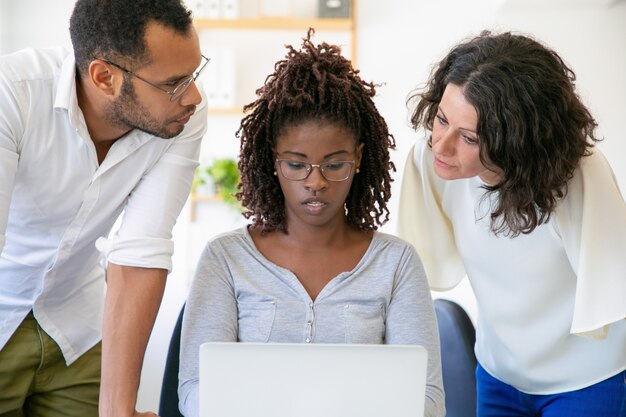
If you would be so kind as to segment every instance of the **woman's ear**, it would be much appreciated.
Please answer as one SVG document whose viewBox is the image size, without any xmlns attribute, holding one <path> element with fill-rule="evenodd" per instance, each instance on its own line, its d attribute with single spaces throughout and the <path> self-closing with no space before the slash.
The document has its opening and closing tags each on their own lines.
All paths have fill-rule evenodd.
<svg viewBox="0 0 626 417">
<path fill-rule="evenodd" d="M 88 75 L 88 81 L 99 91 L 100 91 L 106 95 L 114 95 L 116 90 L 116 83 L 120 77 L 118 77 L 114 74 L 110 65 L 104 61 L 96 59 L 89 64 Z"/>
<path fill-rule="evenodd" d="M 356 151 L 356 155 L 355 162 L 356 170 L 360 169 L 360 165 L 361 163 L 364 146 L 364 143 L 360 143 L 357 147 Z"/>
</svg>

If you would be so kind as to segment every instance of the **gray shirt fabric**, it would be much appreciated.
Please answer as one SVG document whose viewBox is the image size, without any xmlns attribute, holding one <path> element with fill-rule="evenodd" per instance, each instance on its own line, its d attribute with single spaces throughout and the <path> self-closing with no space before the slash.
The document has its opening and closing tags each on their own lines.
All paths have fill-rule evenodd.
<svg viewBox="0 0 626 417">
<path fill-rule="evenodd" d="M 269 261 L 256 248 L 246 226 L 237 230 L 220 235 L 209 242 L 201 256 L 187 301 L 182 331 L 179 382 L 180 409 L 186 417 L 197 417 L 199 404 L 198 381 L 199 346 L 208 341 L 231 342 L 336 343 L 417 344 L 424 346 L 428 352 L 428 373 L 426 389 L 425 416 L 441 416 L 445 415 L 438 332 L 429 288 L 422 265 L 417 254 L 411 245 L 391 235 L 375 232 L 371 243 L 363 257 L 352 271 L 342 272 L 331 280 L 313 301 L 297 278 L 292 272 Z"/>
</svg>

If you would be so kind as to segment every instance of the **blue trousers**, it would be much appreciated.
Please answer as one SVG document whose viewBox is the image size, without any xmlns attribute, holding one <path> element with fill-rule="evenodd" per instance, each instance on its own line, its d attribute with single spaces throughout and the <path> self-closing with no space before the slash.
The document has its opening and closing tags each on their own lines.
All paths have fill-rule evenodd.
<svg viewBox="0 0 626 417">
<path fill-rule="evenodd" d="M 626 417 L 626 370 L 612 377 L 588 387 L 573 391 L 549 395 L 536 395 L 523 393 L 511 386 L 500 381 L 489 374 L 478 364 L 476 371 L 477 391 L 477 417 L 607 417 Z"/>
</svg>

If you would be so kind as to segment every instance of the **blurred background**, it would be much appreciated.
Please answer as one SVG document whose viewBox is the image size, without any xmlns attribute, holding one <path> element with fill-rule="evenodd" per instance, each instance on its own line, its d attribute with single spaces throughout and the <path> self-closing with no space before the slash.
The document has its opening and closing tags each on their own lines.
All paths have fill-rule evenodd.
<svg viewBox="0 0 626 417">
<path fill-rule="evenodd" d="M 318 28 L 313 41 L 341 44 L 345 55 L 352 58 L 365 80 L 381 84 L 375 101 L 398 145 L 392 156 L 396 166 L 394 189 L 398 191 L 405 160 L 411 147 L 420 135 L 409 127 L 406 100 L 412 90 L 423 85 L 434 63 L 440 59 L 452 45 L 485 29 L 496 31 L 516 31 L 531 35 L 559 52 L 576 73 L 578 92 L 599 122 L 599 134 L 606 139 L 599 145 L 612 165 L 622 192 L 626 186 L 626 131 L 623 126 L 626 115 L 626 0 L 441 0 L 437 2 L 423 0 L 401 1 L 354 0 L 348 3 L 350 16 L 345 26 L 340 25 Z M 198 18 L 197 27 L 204 54 L 212 58 L 209 69 L 203 77 L 203 85 L 208 94 L 221 93 L 227 98 L 211 100 L 212 109 L 209 114 L 209 129 L 203 141 L 201 161 L 203 171 L 219 160 L 236 160 L 239 147 L 235 134 L 242 116 L 241 106 L 254 98 L 254 92 L 272 71 L 274 63 L 285 55 L 285 44 L 299 45 L 307 30 L 285 24 L 286 20 L 315 18 L 321 15 L 323 3 L 336 5 L 343 2 L 314 0 L 189 0 L 188 4 Z M 174 231 L 175 248 L 174 269 L 168 280 L 165 296 L 146 355 L 138 404 L 140 410 L 157 410 L 165 357 L 174 322 L 185 299 L 196 261 L 207 240 L 219 233 L 246 224 L 236 208 L 211 195 L 215 192 L 199 188 L 183 210 Z M 0 0 L 0 54 L 6 54 L 27 47 L 71 46 L 67 26 L 75 0 Z M 465 281 L 452 291 L 432 295 L 456 300 L 466 308 L 473 320 L 478 319 L 471 289 Z M 393 216 L 381 230 L 393 234 L 398 194 L 395 190 L 390 206 Z M 268 27 L 249 24 L 259 17 L 274 19 Z M 198 181 L 202 185 L 212 181 L 211 175 Z M 218 23 L 232 18 L 232 23 Z"/>
</svg>

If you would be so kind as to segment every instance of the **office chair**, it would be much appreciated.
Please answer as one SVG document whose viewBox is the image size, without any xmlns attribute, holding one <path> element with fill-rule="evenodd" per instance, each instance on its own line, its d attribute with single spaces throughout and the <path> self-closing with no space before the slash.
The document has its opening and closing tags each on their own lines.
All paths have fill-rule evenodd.
<svg viewBox="0 0 626 417">
<path fill-rule="evenodd" d="M 182 322 L 185 305 L 183 305 L 180 312 L 172 334 L 168 350 L 162 383 L 159 406 L 159 417 L 183 417 L 178 408 L 179 399 L 177 390 L 178 386 L 179 361 L 180 349 L 180 343 Z"/>
<path fill-rule="evenodd" d="M 453 301 L 442 299 L 434 299 L 434 307 L 437 318 L 440 337 L 443 381 L 445 395 L 446 417 L 476 417 L 477 399 L 475 372 L 477 361 L 474 353 L 475 331 L 473 324 L 463 308 Z"/>
</svg>

